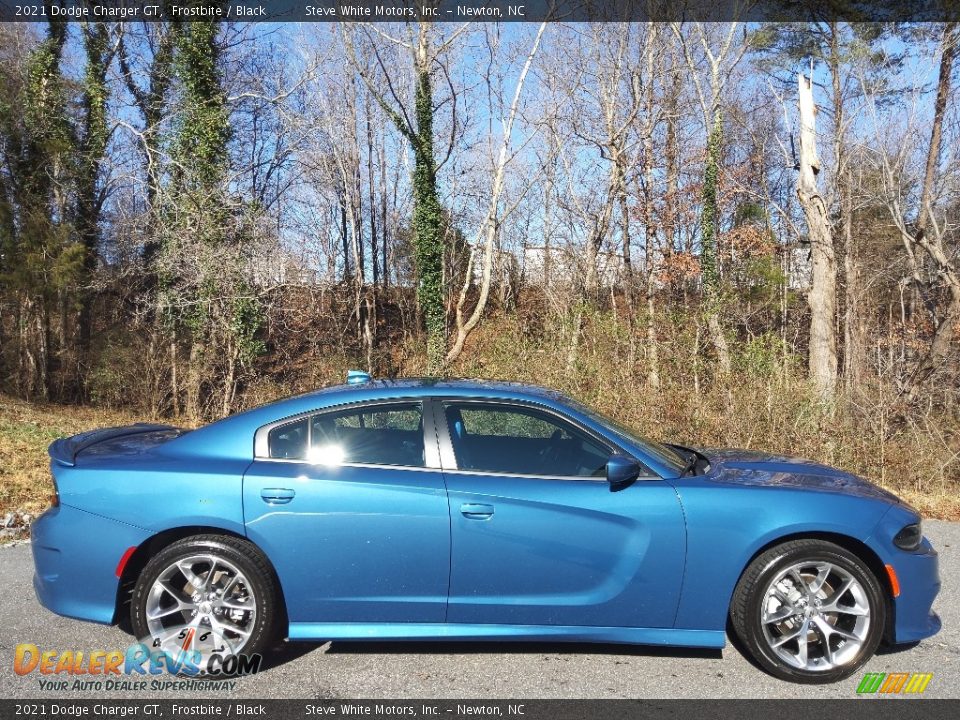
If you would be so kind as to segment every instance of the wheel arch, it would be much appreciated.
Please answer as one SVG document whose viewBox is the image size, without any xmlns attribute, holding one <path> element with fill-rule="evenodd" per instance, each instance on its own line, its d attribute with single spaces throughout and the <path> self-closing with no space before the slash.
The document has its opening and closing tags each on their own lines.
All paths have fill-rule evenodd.
<svg viewBox="0 0 960 720">
<path fill-rule="evenodd" d="M 200 535 L 221 535 L 236 538 L 247 542 L 263 557 L 270 569 L 277 592 L 280 617 L 275 621 L 285 637 L 288 631 L 288 617 L 286 600 L 280 580 L 273 563 L 263 550 L 249 538 L 237 532 L 220 527 L 199 525 L 191 525 L 172 528 L 156 533 L 142 542 L 134 551 L 125 564 L 119 580 L 115 604 L 114 621 L 126 632 L 131 633 L 129 608 L 130 600 L 136 580 L 151 558 L 168 546 L 180 540 Z"/>
<path fill-rule="evenodd" d="M 883 638 L 884 642 L 892 642 L 894 637 L 895 617 L 895 607 L 893 589 L 885 566 L 878 554 L 864 542 L 852 536 L 828 531 L 800 531 L 771 539 L 761 546 L 749 557 L 741 569 L 733 588 L 738 586 L 745 572 L 757 557 L 774 547 L 792 541 L 809 539 L 827 541 L 842 547 L 863 562 L 874 575 L 883 591 L 885 603 L 885 624 Z M 730 605 L 734 602 L 734 594 L 731 594 Z"/>
</svg>

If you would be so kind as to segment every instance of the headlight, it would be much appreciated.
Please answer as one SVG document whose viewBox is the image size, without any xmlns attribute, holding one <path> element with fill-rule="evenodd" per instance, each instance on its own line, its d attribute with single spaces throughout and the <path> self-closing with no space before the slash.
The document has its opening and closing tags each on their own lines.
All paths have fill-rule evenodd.
<svg viewBox="0 0 960 720">
<path fill-rule="evenodd" d="M 901 529 L 893 539 L 893 543 L 899 548 L 910 551 L 915 550 L 919 547 L 923 537 L 922 533 L 921 522 L 908 525 Z"/>
</svg>

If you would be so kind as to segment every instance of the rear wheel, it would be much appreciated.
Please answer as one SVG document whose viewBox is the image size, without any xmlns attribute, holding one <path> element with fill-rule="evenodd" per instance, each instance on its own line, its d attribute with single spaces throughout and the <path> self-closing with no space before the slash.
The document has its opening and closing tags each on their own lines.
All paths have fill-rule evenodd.
<svg viewBox="0 0 960 720">
<path fill-rule="evenodd" d="M 272 639 L 277 598 L 272 572 L 260 552 L 246 541 L 229 536 L 201 535 L 180 540 L 165 548 L 149 561 L 136 582 L 131 603 L 131 620 L 134 633 L 154 651 L 160 651 L 175 661 L 184 657 L 184 652 L 189 651 L 199 670 L 206 670 L 208 658 L 217 653 L 222 661 L 234 655 L 259 653 Z"/>
<path fill-rule="evenodd" d="M 874 574 L 858 557 L 834 543 L 811 539 L 787 542 L 763 553 L 748 566 L 736 588 L 731 608 L 731 620 L 738 637 L 755 660 L 770 673 L 785 680 L 803 683 L 830 683 L 850 676 L 873 655 L 881 639 L 885 622 L 886 606 L 882 588 Z"/>
</svg>

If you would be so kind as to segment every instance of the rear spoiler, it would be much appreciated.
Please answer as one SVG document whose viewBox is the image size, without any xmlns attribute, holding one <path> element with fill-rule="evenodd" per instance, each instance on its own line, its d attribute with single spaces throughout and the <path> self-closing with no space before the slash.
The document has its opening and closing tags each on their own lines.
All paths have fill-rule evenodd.
<svg viewBox="0 0 960 720">
<path fill-rule="evenodd" d="M 108 440 L 120 437 L 164 430 L 177 430 L 174 426 L 160 424 L 138 423 L 130 426 L 116 427 L 90 431 L 69 437 L 56 440 L 49 447 L 48 452 L 53 461 L 65 466 L 74 466 L 79 453 L 92 446 Z"/>
</svg>

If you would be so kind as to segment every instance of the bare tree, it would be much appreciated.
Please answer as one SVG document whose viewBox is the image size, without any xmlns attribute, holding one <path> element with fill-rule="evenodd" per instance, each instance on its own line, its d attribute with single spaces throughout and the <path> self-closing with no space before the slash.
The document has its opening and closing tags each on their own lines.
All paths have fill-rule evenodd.
<svg viewBox="0 0 960 720">
<path fill-rule="evenodd" d="M 635 122 L 643 106 L 642 86 L 645 56 L 644 47 L 649 48 L 653 40 L 653 24 L 647 27 L 648 32 L 638 38 L 635 27 L 624 25 L 591 27 L 591 32 L 573 58 L 581 64 L 570 76 L 577 82 L 571 86 L 572 105 L 569 119 L 575 135 L 598 153 L 607 167 L 606 178 L 601 193 L 579 207 L 590 222 L 586 244 L 586 262 L 583 291 L 593 302 L 597 299 L 600 284 L 598 260 L 601 248 L 610 231 L 615 210 L 627 194 L 628 173 L 633 165 L 638 144 L 642 142 L 636 131 Z"/>
<path fill-rule="evenodd" d="M 938 207 L 938 181 L 944 125 L 949 97 L 952 90 L 952 74 L 960 38 L 960 24 L 947 23 L 943 26 L 940 41 L 940 58 L 928 144 L 924 153 L 921 186 L 915 210 L 917 220 L 910 222 L 910 208 L 905 201 L 904 189 L 910 143 L 902 144 L 892 153 L 883 147 L 878 153 L 884 185 L 885 201 L 910 263 L 914 282 L 920 283 L 919 257 L 921 250 L 932 265 L 935 279 L 946 287 L 948 295 L 947 307 L 939 318 L 928 349 L 904 383 L 901 390 L 909 401 L 916 401 L 921 386 L 943 362 L 949 353 L 960 316 L 960 272 L 955 254 L 947 246 L 947 220 L 946 216 L 936 217 L 945 210 Z M 879 120 L 877 100 L 863 79 L 864 94 L 870 95 L 878 138 L 890 131 Z M 911 135 L 919 131 L 919 126 L 907 128 Z"/>
<path fill-rule="evenodd" d="M 477 232 L 477 239 L 483 239 L 483 255 L 479 298 L 468 316 L 465 311 L 477 252 L 476 248 L 471 253 L 456 307 L 456 333 L 445 359 L 447 363 L 453 362 L 461 353 L 467 338 L 481 320 L 488 300 L 491 282 L 495 243 L 501 226 L 506 218 L 516 207 L 516 201 L 503 207 L 501 201 L 505 184 L 507 168 L 517 153 L 513 146 L 513 134 L 525 82 L 547 25 L 545 20 L 539 27 L 516 81 L 510 105 L 501 119 L 501 141 L 494 165 L 490 192 L 489 207 L 483 222 Z"/>
<path fill-rule="evenodd" d="M 835 327 L 836 305 L 836 261 L 830 224 L 826 204 L 817 186 L 817 176 L 821 170 L 816 145 L 816 107 L 813 100 L 811 79 L 798 74 L 800 125 L 800 150 L 797 192 L 806 220 L 811 249 L 812 267 L 812 282 L 808 297 L 811 314 L 809 349 L 809 369 L 810 377 L 821 396 L 828 400 L 834 394 L 837 376 L 836 331 Z"/>
</svg>

